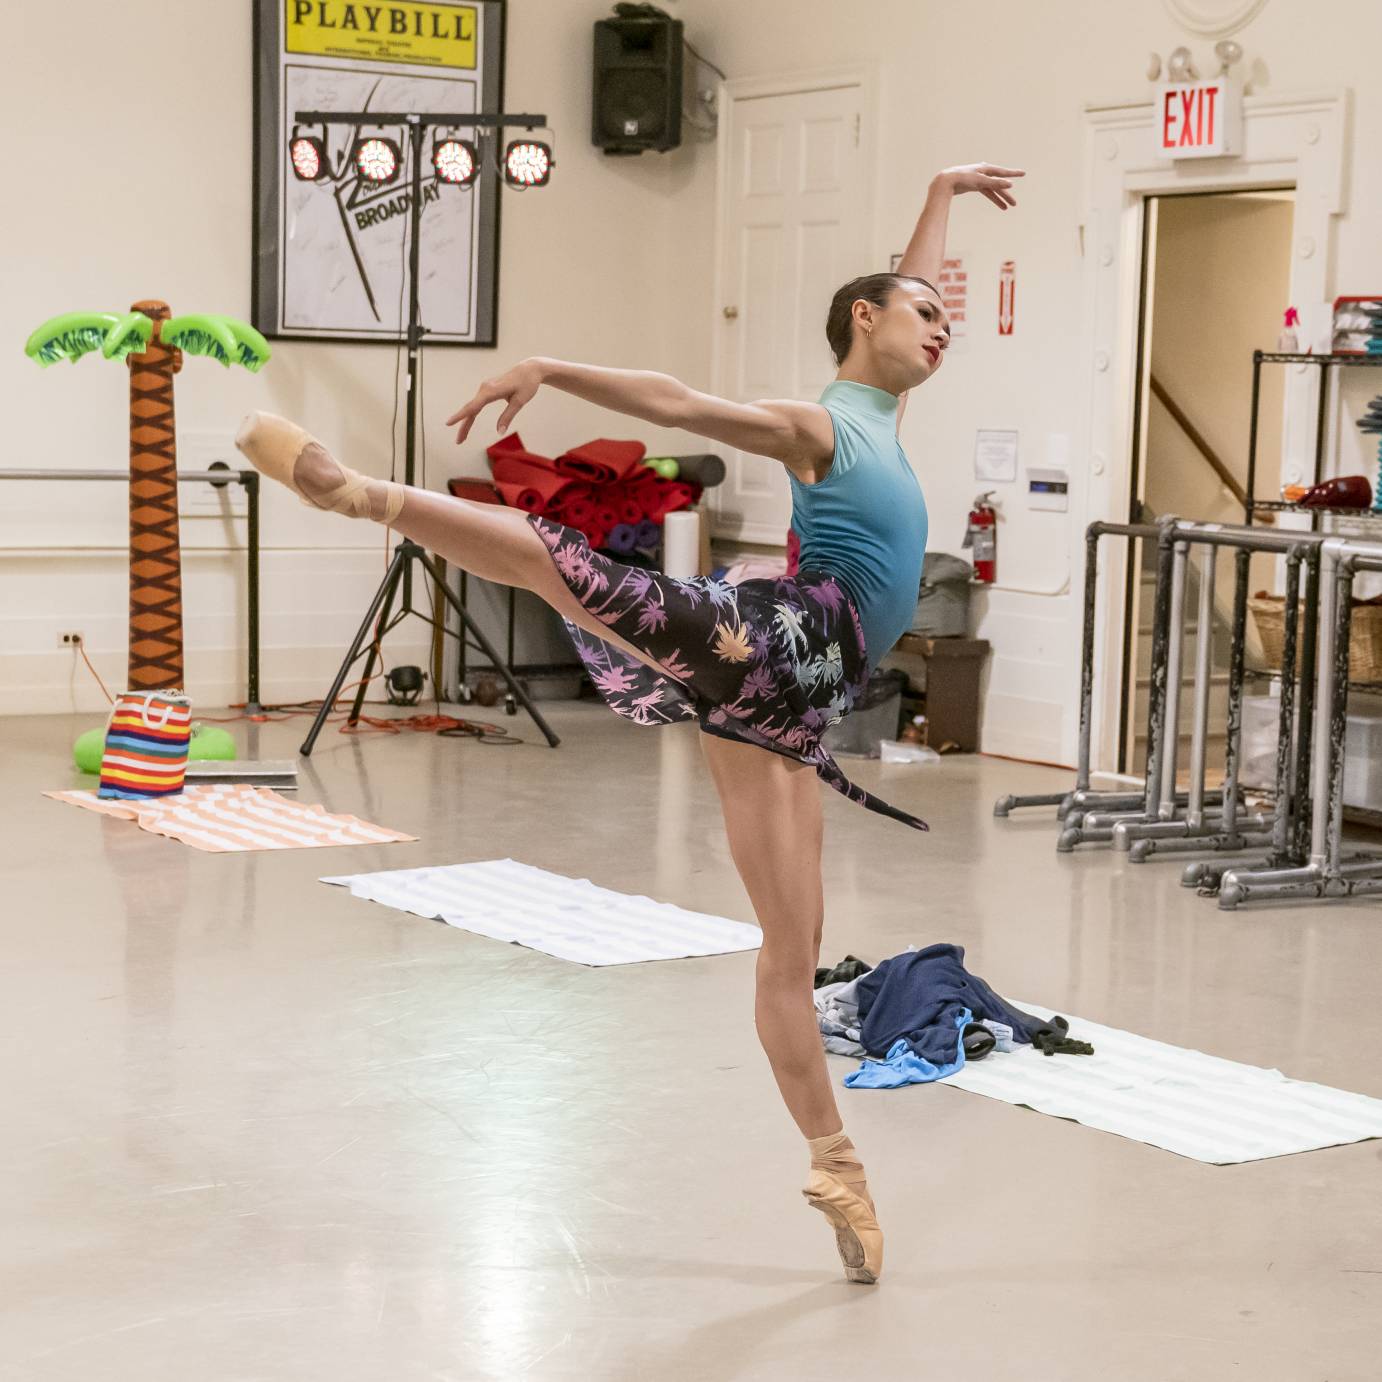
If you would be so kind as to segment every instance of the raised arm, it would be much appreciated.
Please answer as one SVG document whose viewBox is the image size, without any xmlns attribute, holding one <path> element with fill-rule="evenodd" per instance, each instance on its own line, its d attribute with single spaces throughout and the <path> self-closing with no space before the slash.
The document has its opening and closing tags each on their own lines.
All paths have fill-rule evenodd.
<svg viewBox="0 0 1382 1382">
<path fill-rule="evenodd" d="M 923 278 L 935 286 L 943 265 L 950 207 L 954 197 L 965 192 L 980 192 L 1002 210 L 1017 204 L 1011 192 L 1012 180 L 1025 176 L 1024 170 L 983 163 L 944 169 L 931 180 L 925 202 L 907 246 L 895 272 Z M 907 393 L 902 393 L 896 420 L 899 432 L 907 402 Z"/>
<path fill-rule="evenodd" d="M 980 192 L 1002 210 L 1017 204 L 1011 192 L 1012 180 L 1026 175 L 1023 170 L 984 163 L 948 168 L 935 175 L 928 188 L 927 197 L 911 237 L 897 268 L 898 273 L 921 277 L 935 284 L 943 264 L 950 206 L 953 198 L 966 192 Z"/>
<path fill-rule="evenodd" d="M 503 400 L 506 404 L 497 421 L 497 431 L 505 433 L 517 412 L 545 385 L 659 426 L 683 429 L 752 453 L 772 457 L 805 476 L 833 454 L 833 431 L 826 411 L 818 405 L 791 400 L 768 400 L 740 403 L 695 391 L 671 376 L 655 372 L 613 369 L 534 356 L 482 385 L 470 402 L 448 418 L 448 425 L 458 425 L 457 443 L 465 441 L 477 416 L 489 404 Z"/>
</svg>

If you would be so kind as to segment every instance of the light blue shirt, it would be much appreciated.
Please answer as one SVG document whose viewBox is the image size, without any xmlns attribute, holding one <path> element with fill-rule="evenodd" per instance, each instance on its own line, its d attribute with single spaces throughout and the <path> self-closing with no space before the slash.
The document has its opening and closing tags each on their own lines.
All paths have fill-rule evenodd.
<svg viewBox="0 0 1382 1382">
<path fill-rule="evenodd" d="M 928 531 L 927 511 L 920 485 L 896 435 L 898 398 L 889 392 L 854 382 L 837 380 L 827 387 L 819 400 L 831 417 L 835 441 L 833 464 L 823 480 L 807 486 L 789 471 L 793 499 L 792 526 L 800 540 L 800 569 L 824 571 L 841 579 L 855 601 L 864 632 L 868 666 L 872 671 L 913 622 Z"/>
</svg>

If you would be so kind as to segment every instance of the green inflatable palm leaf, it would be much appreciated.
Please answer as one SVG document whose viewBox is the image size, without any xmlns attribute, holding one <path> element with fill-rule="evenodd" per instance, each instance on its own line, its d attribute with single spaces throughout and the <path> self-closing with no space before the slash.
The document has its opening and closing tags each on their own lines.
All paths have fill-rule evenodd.
<svg viewBox="0 0 1382 1382">
<path fill-rule="evenodd" d="M 50 319 L 38 327 L 28 338 L 25 349 L 30 358 L 43 367 L 64 359 L 74 362 L 93 350 L 100 350 L 105 358 L 123 359 L 131 353 L 148 349 L 153 324 L 149 318 L 137 313 L 122 315 L 94 312 L 71 312 Z"/>
<path fill-rule="evenodd" d="M 271 350 L 267 341 L 255 328 L 240 320 L 220 315 L 190 314 L 171 318 L 162 325 L 159 338 L 166 345 L 178 348 L 187 353 L 206 356 L 217 360 L 227 367 L 238 364 L 255 373 L 270 359 Z"/>
</svg>

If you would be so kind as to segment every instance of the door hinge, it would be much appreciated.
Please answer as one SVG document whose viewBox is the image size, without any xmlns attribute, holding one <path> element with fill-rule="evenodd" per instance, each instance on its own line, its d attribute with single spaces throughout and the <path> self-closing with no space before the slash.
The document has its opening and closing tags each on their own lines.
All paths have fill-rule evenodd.
<svg viewBox="0 0 1382 1382">
<path fill-rule="evenodd" d="M 857 148 L 860 144 L 861 114 L 857 111 L 854 116 L 854 143 Z"/>
</svg>

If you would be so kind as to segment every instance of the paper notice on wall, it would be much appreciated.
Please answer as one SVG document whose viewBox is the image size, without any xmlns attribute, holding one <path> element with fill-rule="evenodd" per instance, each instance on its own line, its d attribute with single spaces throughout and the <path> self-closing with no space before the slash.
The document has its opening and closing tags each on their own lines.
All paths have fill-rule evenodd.
<svg viewBox="0 0 1382 1382">
<path fill-rule="evenodd" d="M 1017 476 L 1018 432 L 1014 430 L 980 429 L 976 433 L 974 475 L 977 480 L 987 482 L 1014 482 Z"/>
<path fill-rule="evenodd" d="M 957 256 L 943 260 L 941 271 L 936 284 L 948 317 L 952 341 L 967 335 L 967 304 L 968 300 L 967 275 L 962 257 Z"/>
</svg>

